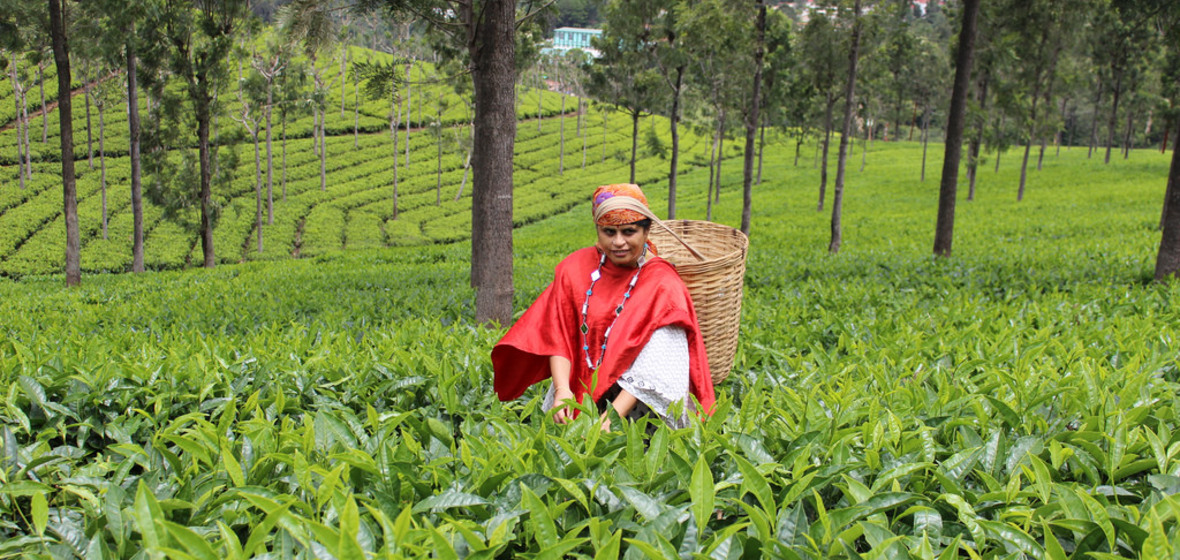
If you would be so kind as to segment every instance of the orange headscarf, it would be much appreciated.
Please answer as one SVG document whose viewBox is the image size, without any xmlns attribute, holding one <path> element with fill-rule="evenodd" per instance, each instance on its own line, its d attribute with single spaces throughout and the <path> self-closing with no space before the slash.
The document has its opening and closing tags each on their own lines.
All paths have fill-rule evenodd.
<svg viewBox="0 0 1180 560">
<path fill-rule="evenodd" d="M 592 212 L 596 211 L 599 205 L 606 200 L 616 196 L 622 196 L 635 199 L 647 206 L 647 200 L 642 190 L 636 184 L 611 184 L 598 187 L 593 194 Z M 616 226 L 634 223 L 647 219 L 644 215 L 636 211 L 627 209 L 620 209 L 607 212 L 596 220 L 597 225 L 610 226 Z"/>
</svg>

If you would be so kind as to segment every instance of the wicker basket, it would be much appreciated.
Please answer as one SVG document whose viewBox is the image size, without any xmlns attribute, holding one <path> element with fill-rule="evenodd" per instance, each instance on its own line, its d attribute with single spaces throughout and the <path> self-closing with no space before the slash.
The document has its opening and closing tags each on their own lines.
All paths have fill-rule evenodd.
<svg viewBox="0 0 1180 560">
<path fill-rule="evenodd" d="M 748 238 L 737 229 L 707 221 L 685 220 L 669 220 L 662 223 L 674 231 L 705 258 L 700 260 L 664 229 L 658 226 L 650 228 L 650 237 L 656 245 L 659 256 L 675 265 L 692 298 L 705 344 L 711 373 L 714 384 L 724 380 L 730 373 L 737 348 Z"/>
</svg>

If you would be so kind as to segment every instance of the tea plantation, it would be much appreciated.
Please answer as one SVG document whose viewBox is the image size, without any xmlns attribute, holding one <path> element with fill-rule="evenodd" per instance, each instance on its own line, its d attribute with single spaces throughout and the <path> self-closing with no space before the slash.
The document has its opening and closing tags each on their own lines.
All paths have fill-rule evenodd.
<svg viewBox="0 0 1180 560">
<path fill-rule="evenodd" d="M 350 129 L 328 139 L 330 188 L 322 193 L 308 138 L 292 143 L 289 195 L 264 233 L 264 253 L 253 251 L 253 173 L 223 200 L 218 269 L 181 270 L 195 238 L 157 209 L 147 243 L 154 272 L 116 275 L 130 262 L 125 184 L 112 182 L 112 235 L 96 238 L 93 174 L 80 179 L 87 273 L 80 288 L 67 291 L 54 271 L 60 258 L 60 198 L 47 162 L 22 193 L 9 166 L 0 193 L 0 265 L 8 276 L 0 278 L 0 378 L 5 389 L 0 417 L 0 556 L 111 558 L 935 558 L 1173 558 L 1180 555 L 1180 305 L 1180 286 L 1151 284 L 1167 157 L 1144 150 L 1105 166 L 1077 148 L 1049 156 L 1018 204 L 1014 156 L 998 172 L 982 171 L 976 201 L 960 201 L 954 258 L 931 258 L 937 180 L 919 181 L 920 144 L 876 142 L 862 171 L 849 167 L 843 252 L 827 254 L 827 213 L 815 212 L 818 177 L 808 145 L 797 168 L 792 145 L 770 143 L 755 205 L 739 354 L 713 417 L 678 431 L 617 422 L 603 434 L 587 415 L 564 427 L 545 419 L 539 386 L 517 402 L 499 403 L 491 389 L 489 350 L 505 329 L 472 325 L 464 199 L 452 201 L 462 170 L 451 156 L 440 206 L 435 206 L 432 144 L 413 144 L 403 215 L 391 220 L 388 131 L 362 134 L 355 149 Z M 626 180 L 627 135 L 608 131 L 604 163 L 601 120 L 587 119 L 587 170 L 569 117 L 564 176 L 556 174 L 556 119 L 521 121 L 517 155 L 516 309 L 522 310 L 540 293 L 563 255 L 594 240 L 587 199 L 596 184 Z M 690 164 L 682 177 L 679 218 L 704 218 L 708 168 Z M 740 162 L 727 160 L 715 221 L 736 225 L 740 216 Z M 660 215 L 666 207 L 665 162 L 648 155 L 639 176 Z M 684 149 L 700 155 L 706 146 L 694 136 Z M 126 166 L 113 156 L 109 174 Z"/>
</svg>

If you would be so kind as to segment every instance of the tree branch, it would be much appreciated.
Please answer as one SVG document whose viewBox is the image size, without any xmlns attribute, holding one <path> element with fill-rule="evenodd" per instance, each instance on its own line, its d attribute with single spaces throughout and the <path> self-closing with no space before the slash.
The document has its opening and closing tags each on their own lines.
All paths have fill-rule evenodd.
<svg viewBox="0 0 1180 560">
<path fill-rule="evenodd" d="M 554 4 L 555 4 L 556 0 L 547 0 L 545 4 L 538 8 L 527 13 L 523 16 L 517 19 L 514 24 L 514 27 L 518 28 L 529 20 L 533 18 L 538 14 Z"/>
</svg>

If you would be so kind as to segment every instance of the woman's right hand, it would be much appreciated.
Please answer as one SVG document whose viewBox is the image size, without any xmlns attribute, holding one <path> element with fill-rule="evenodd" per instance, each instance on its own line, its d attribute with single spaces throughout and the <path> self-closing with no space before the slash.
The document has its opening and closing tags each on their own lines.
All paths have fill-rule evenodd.
<svg viewBox="0 0 1180 560">
<path fill-rule="evenodd" d="M 554 395 L 553 416 L 554 420 L 559 424 L 565 424 L 569 422 L 573 419 L 573 411 L 572 407 L 576 402 L 574 395 L 570 389 L 566 388 L 557 388 Z"/>
</svg>

